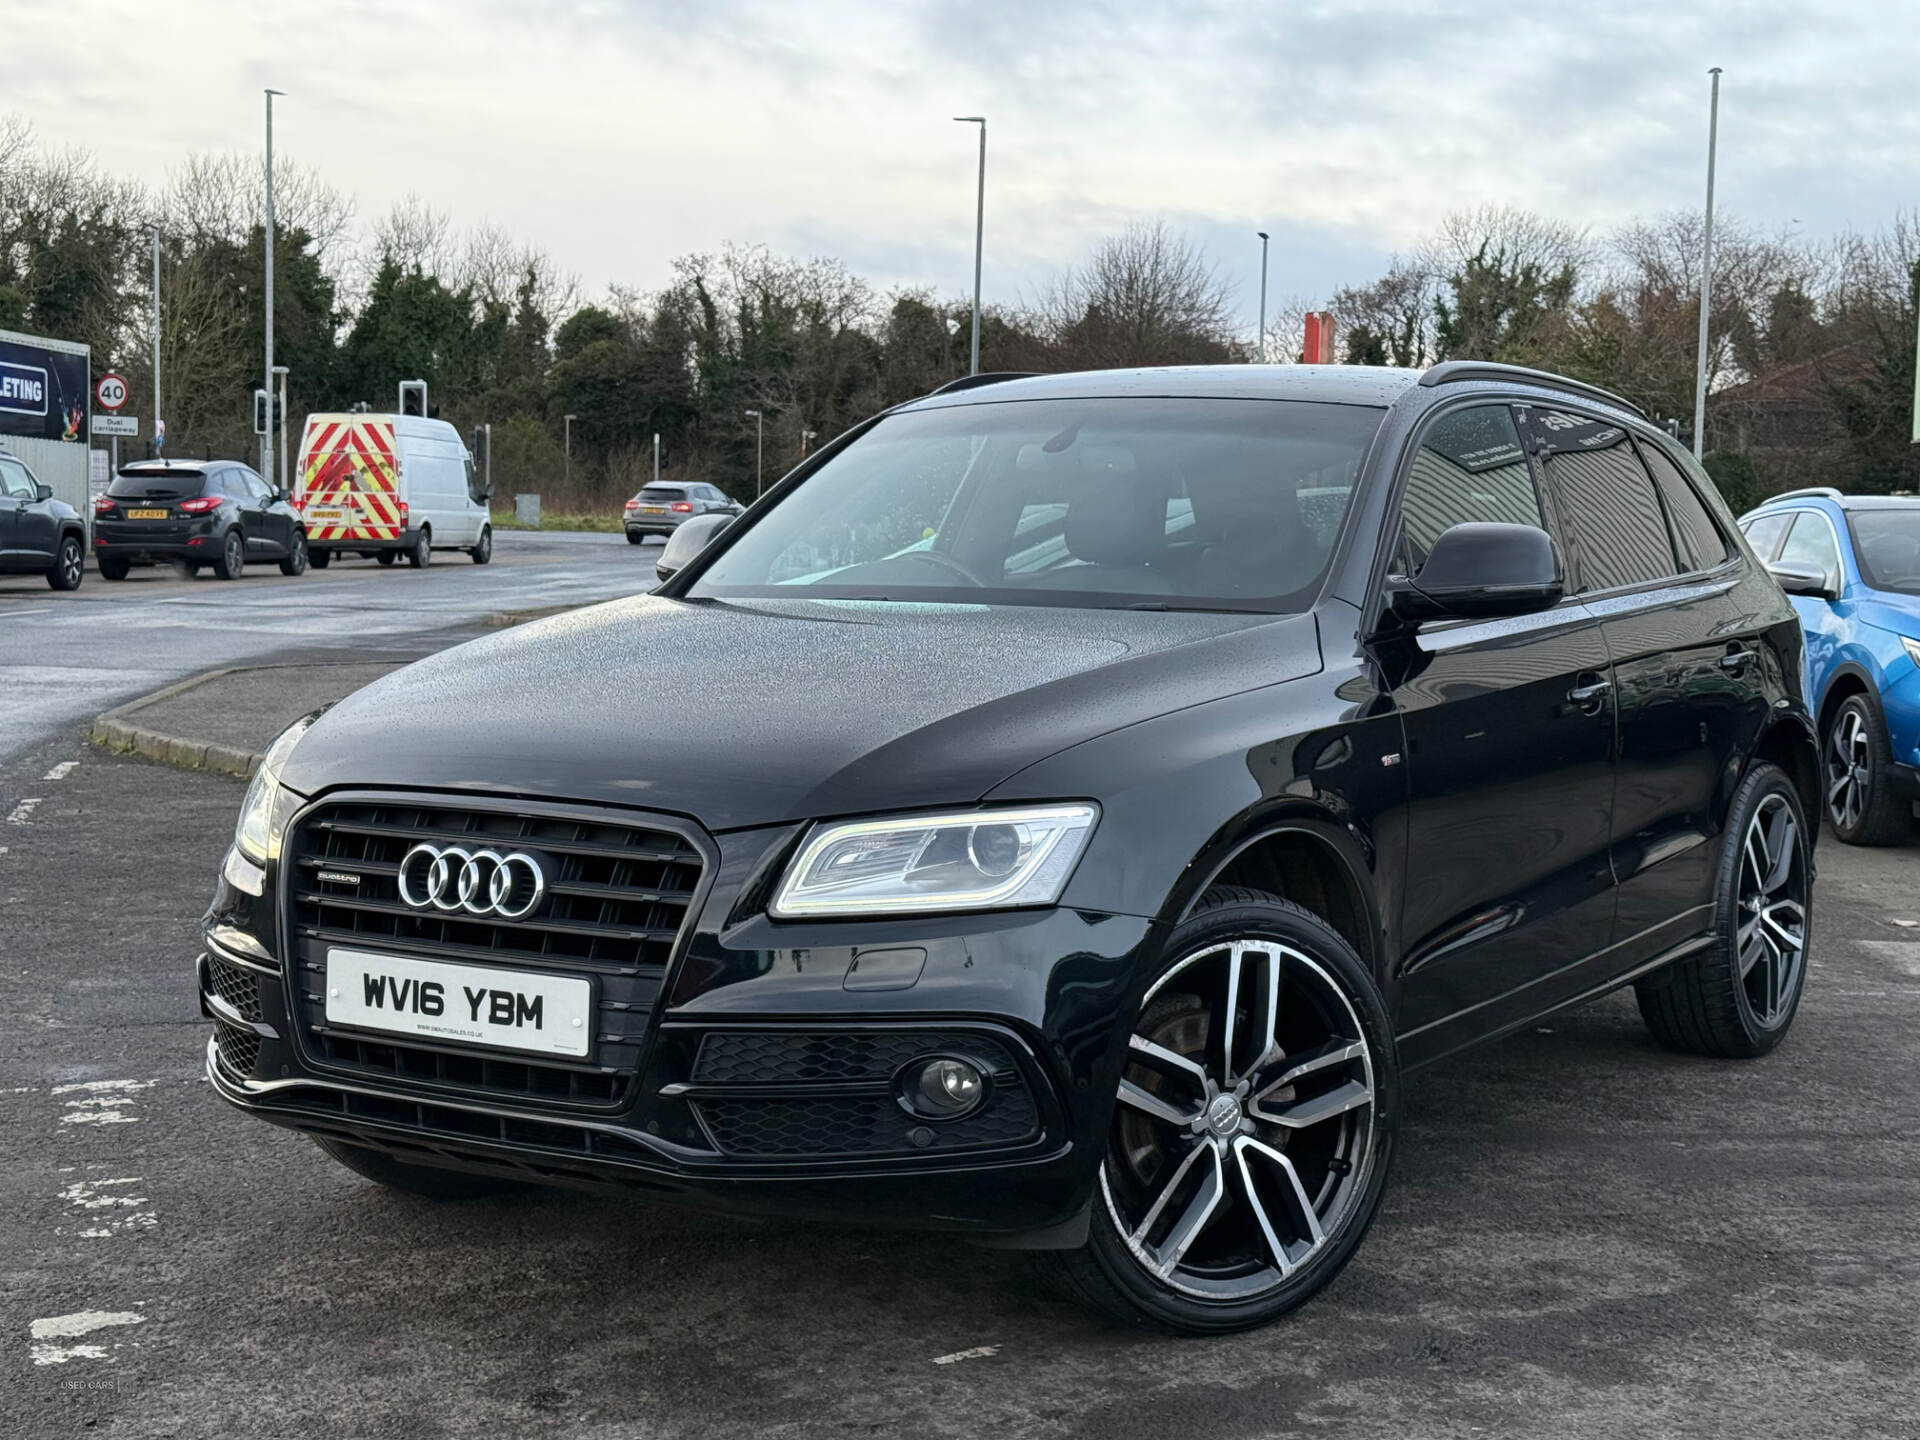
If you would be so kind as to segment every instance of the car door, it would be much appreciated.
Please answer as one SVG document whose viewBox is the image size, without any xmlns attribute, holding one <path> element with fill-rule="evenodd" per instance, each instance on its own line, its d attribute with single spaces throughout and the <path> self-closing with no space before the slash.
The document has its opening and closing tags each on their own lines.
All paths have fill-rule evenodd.
<svg viewBox="0 0 1920 1440">
<path fill-rule="evenodd" d="M 25 569 L 33 566 L 34 557 L 26 552 L 27 511 L 36 492 L 34 483 L 24 465 L 10 457 L 0 455 L 0 569 Z"/>
<path fill-rule="evenodd" d="M 1403 720 L 1409 788 L 1407 866 L 1402 903 L 1401 1017 L 1403 1054 L 1429 1059 L 1548 1006 L 1576 981 L 1577 961 L 1608 944 L 1614 904 L 1609 846 L 1615 724 L 1608 653 L 1597 618 L 1577 599 L 1568 598 L 1544 613 L 1493 620 L 1430 622 L 1411 636 L 1380 646 L 1377 656 Z M 1398 570 L 1413 579 L 1438 535 L 1455 524 L 1482 521 L 1529 524 L 1556 534 L 1510 405 L 1484 403 L 1446 411 L 1423 431 L 1402 479 Z"/>
<path fill-rule="evenodd" d="M 290 542 L 286 522 L 275 510 L 272 502 L 273 488 L 248 466 L 234 465 L 224 471 L 221 478 L 225 492 L 238 502 L 249 558 L 275 558 L 285 554 Z"/>
<path fill-rule="evenodd" d="M 1808 706 L 1818 713 L 1823 698 L 1816 687 L 1831 677 L 1852 624 L 1854 605 L 1845 595 L 1845 581 L 1838 534 L 1829 516 L 1815 508 L 1792 512 L 1792 520 L 1777 558 L 1783 563 L 1797 563 L 1820 568 L 1837 600 L 1797 595 L 1788 597 L 1801 621 L 1804 640 L 1804 670 Z"/>
<path fill-rule="evenodd" d="M 1778 603 L 1757 589 L 1772 584 L 1754 574 L 1671 455 L 1612 420 L 1571 409 L 1532 409 L 1527 417 L 1557 510 L 1568 518 L 1576 593 L 1599 618 L 1613 664 L 1619 732 L 1610 852 L 1620 888 L 1609 971 L 1622 972 L 1696 933 L 1711 919 L 1716 840 L 1743 765 L 1768 717 L 1767 652 L 1761 637 Z"/>
</svg>

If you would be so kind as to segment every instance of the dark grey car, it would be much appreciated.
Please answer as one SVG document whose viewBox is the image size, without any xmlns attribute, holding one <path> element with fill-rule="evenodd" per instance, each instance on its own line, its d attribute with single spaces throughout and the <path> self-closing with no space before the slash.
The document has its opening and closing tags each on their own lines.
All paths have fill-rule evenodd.
<svg viewBox="0 0 1920 1440">
<path fill-rule="evenodd" d="M 75 508 L 53 497 L 51 488 L 38 480 L 22 460 L 0 450 L 0 574 L 42 573 L 55 590 L 76 590 L 83 579 L 86 538 L 84 522 Z"/>
<path fill-rule="evenodd" d="M 647 536 L 668 537 L 687 520 L 703 514 L 739 515 L 744 507 L 732 501 L 715 486 L 702 483 L 678 484 L 651 484 L 641 489 L 624 507 L 624 527 L 629 544 L 641 544 Z"/>
</svg>

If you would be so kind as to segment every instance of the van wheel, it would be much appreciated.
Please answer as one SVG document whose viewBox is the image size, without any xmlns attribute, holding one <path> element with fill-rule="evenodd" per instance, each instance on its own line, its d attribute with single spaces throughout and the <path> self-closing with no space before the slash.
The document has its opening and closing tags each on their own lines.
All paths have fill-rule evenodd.
<svg viewBox="0 0 1920 1440">
<path fill-rule="evenodd" d="M 1219 1334 L 1267 1323 L 1320 1291 L 1351 1257 L 1375 1217 L 1384 1192 L 1397 1116 L 1398 1069 L 1392 1030 L 1376 985 L 1354 949 L 1319 917 L 1277 896 L 1237 887 L 1216 887 L 1171 935 L 1129 1040 L 1084 1248 L 1041 1258 L 1080 1299 L 1121 1321 L 1190 1334 Z"/>
<path fill-rule="evenodd" d="M 392 550 L 383 550 L 374 554 L 373 558 L 382 566 L 391 566 L 398 562 L 400 552 Z"/>
<path fill-rule="evenodd" d="M 279 562 L 279 567 L 284 576 L 297 576 L 304 574 L 308 567 L 310 559 L 305 533 L 296 532 L 293 549 L 290 555 Z"/>
<path fill-rule="evenodd" d="M 237 528 L 229 531 L 224 538 L 220 558 L 212 567 L 217 578 L 223 581 L 237 580 L 243 572 L 245 563 L 245 539 Z"/>
<path fill-rule="evenodd" d="M 56 591 L 73 591 L 80 587 L 84 574 L 85 553 L 80 540 L 77 536 L 69 534 L 62 537 L 53 567 L 47 573 L 48 584 Z"/>
<path fill-rule="evenodd" d="M 433 1200 L 455 1200 L 479 1198 L 511 1191 L 519 1187 L 512 1181 L 460 1171 L 408 1164 L 379 1152 L 332 1139 L 315 1136 L 315 1142 L 323 1152 L 345 1167 L 385 1187 Z"/>
<path fill-rule="evenodd" d="M 314 569 L 324 569 L 329 566 L 333 557 L 331 550 L 309 550 L 309 562 Z"/>
<path fill-rule="evenodd" d="M 419 532 L 412 547 L 407 553 L 407 559 L 410 566 L 417 569 L 427 568 L 431 562 L 431 538 L 430 531 L 424 527 Z"/>
<path fill-rule="evenodd" d="M 474 565 L 485 565 L 491 560 L 492 536 L 490 526 L 484 526 L 478 541 L 469 552 Z"/>
</svg>

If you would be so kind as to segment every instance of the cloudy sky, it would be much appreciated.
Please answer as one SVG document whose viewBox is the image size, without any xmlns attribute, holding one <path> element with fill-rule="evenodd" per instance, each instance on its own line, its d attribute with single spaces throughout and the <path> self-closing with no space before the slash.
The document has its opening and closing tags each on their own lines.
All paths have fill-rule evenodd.
<svg viewBox="0 0 1920 1440">
<path fill-rule="evenodd" d="M 287 91 L 276 112 L 276 145 L 357 197 L 364 222 L 410 191 L 464 224 L 491 219 L 542 244 L 594 294 L 608 284 L 659 285 L 674 255 L 736 241 L 836 257 L 880 284 L 931 285 L 958 295 L 970 285 L 976 133 L 949 116 L 989 115 L 986 291 L 1016 301 L 1128 219 L 1162 215 L 1199 238 L 1236 284 L 1250 331 L 1257 292 L 1258 228 L 1272 231 L 1275 303 L 1371 278 L 1393 250 L 1416 243 L 1446 210 L 1489 202 L 1524 206 L 1599 228 L 1701 202 L 1709 65 L 1724 66 L 1720 203 L 1756 225 L 1818 235 L 1876 225 L 1920 197 L 1920 1 L 1590 0 L 1589 4 L 1262 0 L 1261 4 L 818 0 L 318 0 L 237 4 L 213 0 L 5 0 L 3 109 L 24 112 L 47 143 L 86 145 L 112 170 L 157 182 L 190 151 L 258 147 L 264 85 Z"/>
</svg>

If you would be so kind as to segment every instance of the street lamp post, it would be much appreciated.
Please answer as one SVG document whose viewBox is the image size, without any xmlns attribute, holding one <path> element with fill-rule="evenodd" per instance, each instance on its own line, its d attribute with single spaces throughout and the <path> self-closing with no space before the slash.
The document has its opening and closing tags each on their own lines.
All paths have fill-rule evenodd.
<svg viewBox="0 0 1920 1440">
<path fill-rule="evenodd" d="M 762 490 L 763 441 L 763 415 L 759 409 L 748 409 L 742 413 L 747 417 L 754 418 L 756 422 L 756 500 L 760 497 Z"/>
<path fill-rule="evenodd" d="M 973 298 L 970 375 L 980 373 L 981 292 L 986 146 L 986 117 L 982 116 L 953 117 L 959 123 L 974 123 L 979 125 L 979 153 L 976 221 L 976 248 Z"/>
<path fill-rule="evenodd" d="M 563 473 L 565 484 L 570 496 L 570 437 L 571 425 L 576 417 L 573 413 L 564 414 L 564 456 Z"/>
<path fill-rule="evenodd" d="M 1711 85 L 1709 139 L 1705 212 L 1701 266 L 1696 372 L 1696 387 L 1693 429 L 1693 452 L 1697 461 L 1703 454 L 1709 332 L 1710 289 L 1712 281 L 1712 256 L 1715 165 L 1717 145 L 1717 117 L 1721 67 L 1710 68 Z"/>
<path fill-rule="evenodd" d="M 160 441 L 164 431 L 161 415 L 161 357 L 160 230 L 157 224 L 152 227 L 152 338 L 153 360 L 153 424 L 156 441 Z M 156 443 L 156 454 L 161 446 Z"/>
<path fill-rule="evenodd" d="M 290 367 L 277 365 L 272 368 L 272 374 L 279 379 L 279 476 L 278 487 L 283 493 L 288 491 L 287 477 L 288 451 L 286 436 L 287 406 L 287 378 Z M 271 485 L 274 478 L 269 474 L 266 478 Z"/>
<path fill-rule="evenodd" d="M 285 93 L 266 88 L 264 271 L 265 390 L 269 398 L 273 393 L 274 357 L 274 203 L 272 126 L 274 98 Z M 271 416 L 262 438 L 263 474 L 271 482 L 274 466 Z"/>
<path fill-rule="evenodd" d="M 1267 339 L 1265 329 L 1265 319 L 1267 296 L 1268 272 L 1269 233 L 1262 231 L 1257 233 L 1262 242 L 1261 252 L 1262 256 L 1261 265 L 1257 352 L 1259 362 L 1264 364 L 1267 359 Z"/>
<path fill-rule="evenodd" d="M 812 439 L 817 437 L 818 432 L 810 429 L 803 429 L 801 433 L 801 457 L 804 458 L 808 452 L 809 443 Z"/>
</svg>

